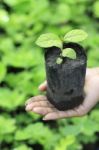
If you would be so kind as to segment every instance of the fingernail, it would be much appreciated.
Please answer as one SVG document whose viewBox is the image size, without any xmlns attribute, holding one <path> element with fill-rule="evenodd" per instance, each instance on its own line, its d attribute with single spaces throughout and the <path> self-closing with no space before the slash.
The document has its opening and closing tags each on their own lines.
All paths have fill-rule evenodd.
<svg viewBox="0 0 99 150">
<path fill-rule="evenodd" d="M 46 117 L 45 117 L 41 120 L 47 121 L 52 120 L 50 119 Z"/>
<path fill-rule="evenodd" d="M 43 118 L 44 121 L 54 121 L 55 119 L 51 117 L 52 118 Z"/>
<path fill-rule="evenodd" d="M 38 111 L 35 107 L 33 110 L 33 111 L 38 113 Z"/>
<path fill-rule="evenodd" d="M 26 102 L 25 105 L 26 106 L 29 104 Z"/>
<path fill-rule="evenodd" d="M 48 119 L 44 118 L 41 120 L 45 121 Z"/>
<path fill-rule="evenodd" d="M 25 106 L 29 104 L 29 102 L 31 99 L 32 98 L 28 99 L 25 103 Z"/>
<path fill-rule="evenodd" d="M 41 84 L 38 88 L 40 91 L 42 87 L 42 86 Z"/>
<path fill-rule="evenodd" d="M 39 114 L 44 115 L 44 112 L 42 112 L 39 110 L 37 109 L 39 108 L 34 108 L 32 111 Z"/>
<path fill-rule="evenodd" d="M 27 105 L 26 107 L 26 111 L 30 111 L 31 109 L 31 105 Z"/>
</svg>

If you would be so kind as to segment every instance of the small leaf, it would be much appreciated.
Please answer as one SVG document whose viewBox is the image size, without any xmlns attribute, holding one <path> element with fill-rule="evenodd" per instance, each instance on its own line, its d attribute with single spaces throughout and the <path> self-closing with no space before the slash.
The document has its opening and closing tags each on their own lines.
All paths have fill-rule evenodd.
<svg viewBox="0 0 99 150">
<path fill-rule="evenodd" d="M 62 42 L 58 36 L 52 33 L 48 33 L 44 34 L 40 35 L 41 36 L 37 39 L 36 44 L 41 47 L 45 48 L 55 46 L 61 48 L 62 48 Z"/>
<path fill-rule="evenodd" d="M 57 58 L 56 62 L 57 64 L 61 64 L 63 60 L 63 59 L 59 57 L 60 58 Z"/>
<path fill-rule="evenodd" d="M 64 39 L 65 43 L 66 41 L 73 42 L 78 42 L 82 41 L 86 39 L 88 35 L 85 31 L 77 29 L 73 30 L 69 32 L 65 35 Z"/>
<path fill-rule="evenodd" d="M 62 55 L 64 57 L 68 57 L 72 59 L 76 59 L 76 54 L 74 50 L 70 48 L 67 48 L 63 50 Z"/>
</svg>

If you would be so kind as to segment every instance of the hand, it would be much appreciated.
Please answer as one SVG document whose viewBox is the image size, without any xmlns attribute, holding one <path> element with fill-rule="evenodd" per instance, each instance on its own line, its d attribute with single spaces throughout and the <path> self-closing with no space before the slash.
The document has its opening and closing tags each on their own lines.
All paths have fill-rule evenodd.
<svg viewBox="0 0 99 150">
<path fill-rule="evenodd" d="M 53 120 L 62 118 L 73 117 L 78 117 L 86 115 L 98 102 L 99 100 L 99 68 L 95 68 L 91 69 L 87 69 L 85 83 L 84 91 L 85 89 L 86 96 L 83 103 L 79 106 L 71 110 L 64 111 L 60 111 L 57 109 L 48 101 L 46 96 L 43 96 L 41 95 L 30 98 L 26 103 L 26 109 L 27 111 L 31 111 L 42 115 L 44 116 L 43 120 Z M 44 82 L 44 83 L 40 85 L 39 89 L 42 91 L 46 91 L 47 87 L 47 82 Z"/>
</svg>

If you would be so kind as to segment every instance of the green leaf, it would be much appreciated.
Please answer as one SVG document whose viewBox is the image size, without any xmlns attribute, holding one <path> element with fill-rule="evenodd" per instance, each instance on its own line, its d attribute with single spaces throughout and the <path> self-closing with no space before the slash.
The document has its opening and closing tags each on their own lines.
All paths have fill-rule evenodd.
<svg viewBox="0 0 99 150">
<path fill-rule="evenodd" d="M 52 135 L 50 131 L 47 127 L 43 126 L 43 124 L 41 123 L 36 123 L 32 125 L 33 124 L 31 124 L 24 128 L 20 130 L 17 130 L 15 137 L 15 139 L 19 141 L 28 139 L 32 139 L 31 138 L 35 140 L 39 141 L 41 137 L 46 139 L 45 135 L 48 134 L 49 136 L 53 136 Z M 44 134 L 45 131 L 46 134 Z"/>
<path fill-rule="evenodd" d="M 68 21 L 71 17 L 71 11 L 70 6 L 65 3 L 61 3 L 57 5 L 56 5 L 54 9 L 54 15 L 52 15 L 50 22 L 52 24 L 56 24 L 54 25 L 64 23 Z M 65 12 L 67 13 L 64 13 Z M 65 31 L 66 33 L 66 30 Z"/>
<path fill-rule="evenodd" d="M 2 82 L 6 74 L 6 70 L 7 72 L 6 67 L 1 61 L 0 64 L 0 82 Z"/>
<path fill-rule="evenodd" d="M 7 88 L 0 88 L 0 107 L 1 107 L 7 110 L 15 110 L 15 108 L 22 105 L 23 103 L 24 105 L 25 97 L 25 92 L 24 94 L 19 92 L 16 90 L 11 90 Z"/>
<path fill-rule="evenodd" d="M 85 31 L 77 29 L 73 30 L 67 33 L 64 37 L 64 41 L 67 42 L 65 41 L 74 42 L 78 42 L 82 41 L 86 39 L 88 35 Z"/>
<path fill-rule="evenodd" d="M 26 145 L 24 144 L 22 145 L 21 145 L 17 147 L 14 148 L 14 150 L 34 150 L 32 149 Z"/>
<path fill-rule="evenodd" d="M 66 128 L 60 127 L 60 131 L 62 135 L 67 136 L 72 135 L 77 136 L 80 132 L 81 134 L 82 126 L 78 125 L 80 124 L 74 125 L 75 124 L 71 125 L 67 125 Z"/>
<path fill-rule="evenodd" d="M 21 129 L 18 129 L 16 132 L 15 136 L 15 140 L 19 141 L 28 140 L 32 140 L 32 143 L 38 143 L 42 144 L 45 148 L 46 149 L 48 149 L 48 145 L 49 147 L 48 143 L 52 145 L 53 145 L 53 141 L 58 137 L 55 137 L 53 132 L 46 126 L 39 122 L 38 123 L 30 124 L 28 126 Z M 45 144 L 46 143 L 48 144 Z"/>
<path fill-rule="evenodd" d="M 84 133 L 86 135 L 92 136 L 95 132 L 99 131 L 99 125 L 94 121 L 90 119 L 89 119 L 85 121 L 84 124 L 82 131 L 82 133 Z"/>
<path fill-rule="evenodd" d="M 90 117 L 92 120 L 98 124 L 99 124 L 99 110 L 97 109 L 93 111 L 92 110 Z"/>
<path fill-rule="evenodd" d="M 99 18 L 99 1 L 96 1 L 93 6 L 93 12 L 95 17 Z"/>
<path fill-rule="evenodd" d="M 0 117 L 0 136 L 3 135 L 7 134 L 12 133 L 14 132 L 16 128 L 15 123 L 15 119 L 8 118 L 1 116 Z"/>
<path fill-rule="evenodd" d="M 0 25 L 4 25 L 9 21 L 9 17 L 6 11 L 1 9 L 0 12 Z"/>
<path fill-rule="evenodd" d="M 3 62 L 7 65 L 14 66 L 12 67 L 17 67 L 21 68 L 20 67 L 24 68 L 31 67 L 35 65 L 39 64 L 41 65 L 43 61 L 42 60 L 42 55 L 40 50 L 35 48 L 33 49 L 27 48 L 29 49 L 28 51 L 26 47 L 25 46 L 22 50 L 22 48 L 18 51 L 14 51 L 11 53 L 6 54 L 3 58 Z"/>
<path fill-rule="evenodd" d="M 72 59 L 76 59 L 76 53 L 73 49 L 69 48 L 67 48 L 63 50 L 62 55 L 64 57 L 68 57 Z"/>
<path fill-rule="evenodd" d="M 17 0 L 12 1 L 14 0 L 4 0 L 4 1 L 7 5 L 12 6 L 16 5 L 18 2 Z"/>
<path fill-rule="evenodd" d="M 44 34 L 40 35 L 41 36 L 37 39 L 36 44 L 39 46 L 44 48 L 56 46 L 57 47 L 62 48 L 62 42 L 58 36 L 52 33 L 48 33 Z"/>
<path fill-rule="evenodd" d="M 56 62 L 57 64 L 61 64 L 63 60 L 63 59 L 59 57 L 60 58 L 57 58 Z"/>
<path fill-rule="evenodd" d="M 61 138 L 59 142 L 58 141 L 58 145 L 55 146 L 55 150 L 67 150 L 68 148 L 68 146 L 73 145 L 71 144 L 75 143 L 75 139 L 76 141 L 75 136 L 69 135 L 71 136 L 68 136 Z"/>
</svg>

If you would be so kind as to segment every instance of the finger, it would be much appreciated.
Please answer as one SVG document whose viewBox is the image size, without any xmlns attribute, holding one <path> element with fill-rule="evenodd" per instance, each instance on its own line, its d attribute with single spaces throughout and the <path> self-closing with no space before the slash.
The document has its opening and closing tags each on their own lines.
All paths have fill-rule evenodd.
<svg viewBox="0 0 99 150">
<path fill-rule="evenodd" d="M 27 105 L 33 102 L 38 101 L 46 101 L 47 99 L 47 97 L 42 95 L 38 95 L 40 96 L 35 96 L 31 98 L 26 101 L 25 105 Z"/>
<path fill-rule="evenodd" d="M 86 87 L 87 91 L 86 89 L 87 93 L 86 97 L 83 103 L 84 106 L 87 112 L 91 110 L 97 103 L 99 98 L 99 91 L 98 93 L 99 87 L 99 77 L 95 76 L 97 77 L 93 77 L 91 80 L 90 82 L 89 80 L 89 83 L 87 83 Z"/>
<path fill-rule="evenodd" d="M 43 119 L 44 120 L 53 120 L 65 118 L 74 117 L 80 116 L 77 114 L 79 113 L 74 110 L 69 110 L 67 111 L 57 111 L 49 113 L 46 115 L 45 116 Z"/>
<path fill-rule="evenodd" d="M 33 108 L 38 107 L 45 107 L 46 110 L 46 107 L 54 108 L 55 107 L 51 104 L 46 100 L 47 101 L 43 100 L 41 101 L 35 101 L 31 103 L 29 103 L 26 107 L 26 111 L 31 111 Z"/>
<path fill-rule="evenodd" d="M 85 113 L 88 113 L 97 103 L 97 95 L 94 93 L 90 93 L 85 99 L 82 105 L 83 105 L 85 109 Z"/>
<path fill-rule="evenodd" d="M 54 111 L 55 111 L 55 108 L 45 107 L 47 108 L 43 107 L 35 107 L 32 111 L 39 114 L 44 115 L 45 115 Z"/>
<path fill-rule="evenodd" d="M 94 77 L 88 81 L 87 80 L 85 88 L 86 96 L 82 104 L 83 105 L 81 105 L 76 109 L 75 107 L 75 111 L 78 111 L 78 113 L 81 117 L 82 116 L 88 113 L 97 103 L 97 102 L 99 95 L 98 88 L 99 90 L 99 84 L 96 83 L 99 83 L 99 78 L 96 77 L 98 76 Z"/>
<path fill-rule="evenodd" d="M 47 81 L 46 81 L 40 85 L 39 88 L 40 91 L 46 91 L 47 87 Z"/>
</svg>

